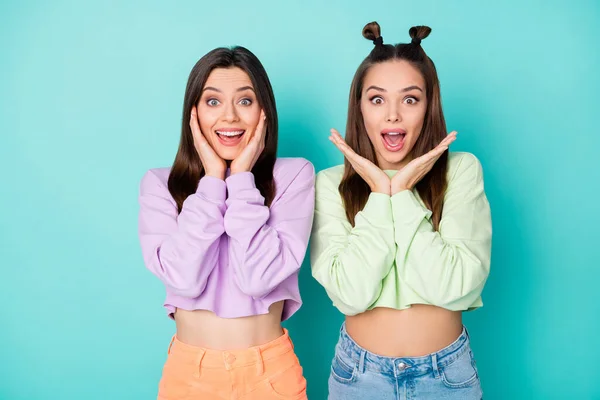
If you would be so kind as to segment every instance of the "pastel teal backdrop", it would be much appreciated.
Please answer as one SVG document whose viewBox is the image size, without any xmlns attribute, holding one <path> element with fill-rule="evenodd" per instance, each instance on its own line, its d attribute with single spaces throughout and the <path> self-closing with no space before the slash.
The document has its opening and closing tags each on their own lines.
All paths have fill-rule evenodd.
<svg viewBox="0 0 600 400">
<path fill-rule="evenodd" d="M 407 41 L 410 25 L 428 24 L 434 31 L 422 44 L 439 69 L 447 127 L 460 133 L 453 150 L 474 152 L 482 162 L 494 223 L 492 272 L 484 293 L 484 308 L 465 315 L 487 399 L 600 399 L 598 372 L 600 320 L 598 241 L 600 184 L 598 146 L 600 2 L 594 1 L 410 1 L 142 1 L 10 1 L 0 3 L 0 169 L 2 173 L 0 205 L 0 399 L 20 400 L 71 399 L 153 399 L 174 326 L 162 309 L 164 286 L 143 266 L 137 235 L 138 190 L 141 177 L 148 168 L 171 165 L 178 144 L 183 94 L 188 74 L 197 59 L 214 47 L 240 44 L 252 49 L 265 65 L 274 86 L 280 118 L 280 156 L 301 156 L 310 159 L 318 170 L 341 163 L 342 157 L 327 139 L 329 127 L 344 129 L 349 88 L 354 71 L 373 46 L 360 35 L 365 22 L 379 21 L 385 42 Z M 307 378 L 309 399 L 325 400 L 327 378 L 342 316 L 333 308 L 323 289 L 312 279 L 307 257 L 300 274 L 304 307 L 287 323 Z"/>
</svg>

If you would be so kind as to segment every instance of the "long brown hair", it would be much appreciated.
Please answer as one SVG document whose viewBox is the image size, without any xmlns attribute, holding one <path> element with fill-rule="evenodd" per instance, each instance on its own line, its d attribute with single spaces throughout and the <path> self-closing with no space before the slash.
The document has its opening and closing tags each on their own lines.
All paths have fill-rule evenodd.
<svg viewBox="0 0 600 400">
<path fill-rule="evenodd" d="M 362 36 L 375 42 L 375 47 L 360 65 L 354 76 L 350 90 L 348 115 L 345 138 L 349 146 L 358 154 L 377 164 L 375 150 L 366 132 L 360 105 L 364 80 L 368 70 L 375 64 L 395 60 L 405 60 L 421 72 L 426 85 L 427 108 L 421 133 L 410 154 L 415 158 L 425 154 L 439 144 L 447 136 L 445 120 L 442 111 L 439 81 L 434 64 L 419 43 L 430 34 L 431 28 L 424 26 L 414 26 L 408 31 L 412 40 L 409 44 L 384 45 L 380 32 L 380 27 L 377 22 L 371 22 L 364 27 Z M 445 151 L 430 171 L 416 186 L 417 192 L 425 204 L 432 212 L 432 220 L 435 230 L 439 228 L 443 206 L 443 201 L 447 183 L 446 177 L 448 152 Z M 349 162 L 345 159 L 345 171 L 339 187 L 348 220 L 354 225 L 355 215 L 364 208 L 371 191 L 368 185 L 354 169 Z"/>
<path fill-rule="evenodd" d="M 203 88 L 210 73 L 216 68 L 225 68 L 238 67 L 247 73 L 253 85 L 260 107 L 265 111 L 266 119 L 265 148 L 252 169 L 255 179 L 257 188 L 265 199 L 265 204 L 270 205 L 273 199 L 275 191 L 275 185 L 273 177 L 273 169 L 276 158 L 278 131 L 278 123 L 276 105 L 273 90 L 266 71 L 256 56 L 246 48 L 239 46 L 231 48 L 217 48 L 204 55 L 194 66 L 189 76 L 184 99 L 181 135 L 179 147 L 168 180 L 168 188 L 177 205 L 180 213 L 184 202 L 188 196 L 196 191 L 199 181 L 204 176 L 205 171 L 195 147 L 189 122 L 191 117 L 191 110 L 198 102 L 201 96 Z"/>
</svg>

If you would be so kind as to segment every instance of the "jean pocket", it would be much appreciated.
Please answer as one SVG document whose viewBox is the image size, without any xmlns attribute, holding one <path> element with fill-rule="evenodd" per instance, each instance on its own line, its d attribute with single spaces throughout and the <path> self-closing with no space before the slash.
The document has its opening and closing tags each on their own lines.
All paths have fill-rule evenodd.
<svg viewBox="0 0 600 400">
<path fill-rule="evenodd" d="M 301 400 L 306 399 L 306 394 L 307 382 L 303 375 L 303 369 L 298 362 L 296 364 L 286 370 L 267 380 L 270 394 L 269 398 L 275 397 L 282 400 Z"/>
<path fill-rule="evenodd" d="M 185 398 L 191 390 L 191 382 L 193 378 L 190 366 L 185 361 L 172 352 L 168 357 L 166 362 L 163 368 L 163 372 L 159 384 L 158 399 L 163 400 L 173 400 Z"/>
<path fill-rule="evenodd" d="M 475 361 L 471 350 L 470 349 L 462 354 L 456 359 L 441 369 L 441 375 L 444 385 L 450 388 L 462 388 L 474 386 L 479 384 L 479 379 L 477 370 L 475 365 Z"/>
<path fill-rule="evenodd" d="M 354 381 L 356 377 L 357 373 L 357 368 L 356 364 L 336 352 L 331 367 L 331 374 L 334 379 L 341 383 L 349 383 Z"/>
</svg>

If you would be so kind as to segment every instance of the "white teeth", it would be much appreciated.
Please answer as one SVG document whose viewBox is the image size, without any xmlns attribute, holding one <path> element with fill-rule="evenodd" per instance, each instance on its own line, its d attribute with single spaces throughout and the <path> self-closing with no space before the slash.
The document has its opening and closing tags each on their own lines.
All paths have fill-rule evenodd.
<svg viewBox="0 0 600 400">
<path fill-rule="evenodd" d="M 216 131 L 217 133 L 217 134 L 230 137 L 236 136 L 240 135 L 244 133 L 244 131 L 228 131 L 224 132 L 220 131 Z"/>
<path fill-rule="evenodd" d="M 399 132 L 398 132 L 389 132 L 385 134 L 392 136 L 401 135 L 403 134 Z"/>
</svg>

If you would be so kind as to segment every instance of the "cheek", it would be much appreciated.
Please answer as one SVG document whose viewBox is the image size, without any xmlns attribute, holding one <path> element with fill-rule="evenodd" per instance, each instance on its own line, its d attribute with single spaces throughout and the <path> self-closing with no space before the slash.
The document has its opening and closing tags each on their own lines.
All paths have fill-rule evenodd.
<svg viewBox="0 0 600 400">
<path fill-rule="evenodd" d="M 243 122 L 248 128 L 253 129 L 257 126 L 260 116 L 260 108 L 254 105 L 251 107 L 243 108 L 237 112 Z"/>
<path fill-rule="evenodd" d="M 379 123 L 381 119 L 379 110 L 374 107 L 369 107 L 369 105 L 363 104 L 361 106 L 361 111 L 365 127 L 365 128 L 372 142 L 378 134 L 379 130 Z"/>
<path fill-rule="evenodd" d="M 257 107 L 249 107 L 242 110 L 238 113 L 241 121 L 248 133 L 254 133 L 254 131 L 257 127 L 259 122 L 260 116 L 260 109 L 257 105 Z M 241 146 L 243 149 L 251 139 L 253 135 L 247 134 L 245 136 L 245 140 L 242 141 Z"/>
<path fill-rule="evenodd" d="M 425 107 L 416 107 L 408 113 L 409 118 L 406 118 L 410 125 L 409 129 L 413 131 L 414 133 L 419 134 L 421 131 L 424 121 L 426 111 Z"/>
<path fill-rule="evenodd" d="M 200 128 L 202 132 L 206 135 L 210 134 L 215 125 L 217 118 L 215 110 L 209 108 L 203 105 L 198 105 L 198 115 Z"/>
</svg>

